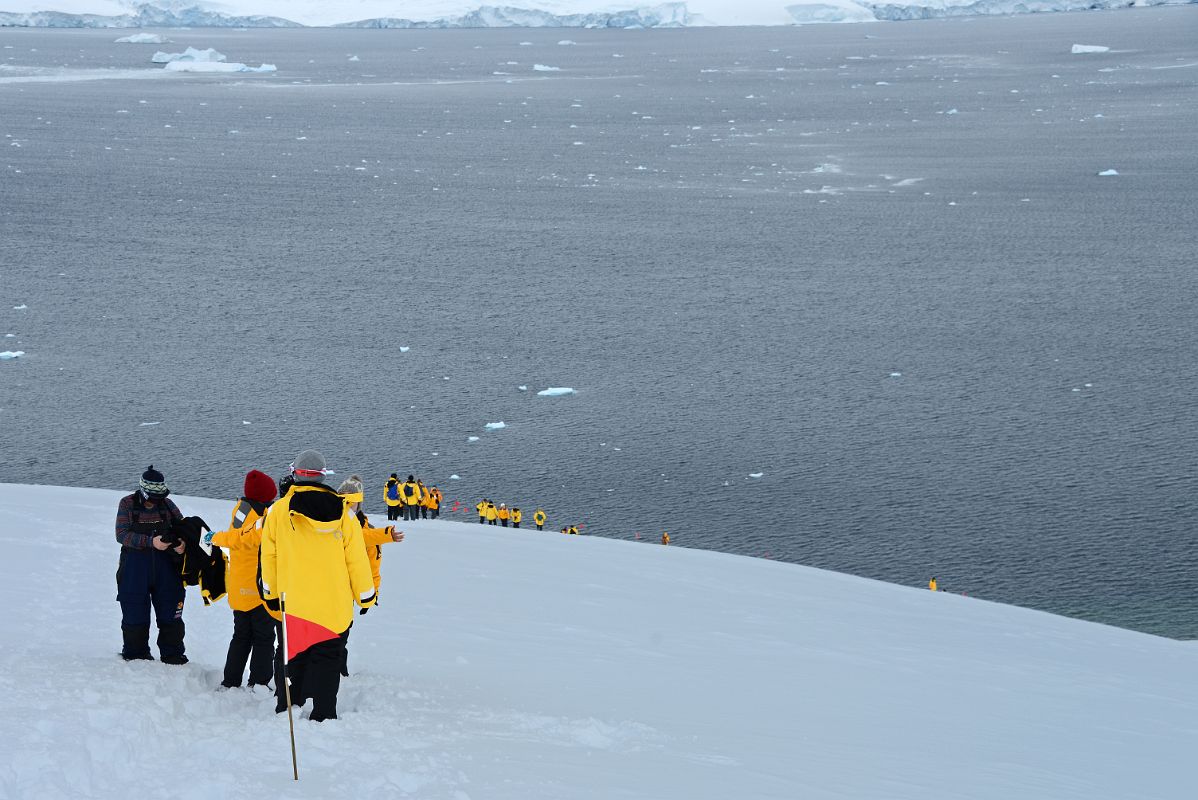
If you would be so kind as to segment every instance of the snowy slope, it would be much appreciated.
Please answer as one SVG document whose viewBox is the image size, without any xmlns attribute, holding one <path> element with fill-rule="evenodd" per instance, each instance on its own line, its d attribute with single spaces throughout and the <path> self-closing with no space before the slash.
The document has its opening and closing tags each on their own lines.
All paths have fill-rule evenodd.
<svg viewBox="0 0 1198 800">
<path fill-rule="evenodd" d="M 673 547 L 445 522 L 410 523 L 406 542 L 386 546 L 380 607 L 357 619 L 350 642 L 351 677 L 343 682 L 337 722 L 296 721 L 301 781 L 292 784 L 286 722 L 263 693 L 217 689 L 232 617 L 225 604 L 206 608 L 191 594 L 186 614 L 189 666 L 120 662 L 113 523 L 119 492 L 0 484 L 0 541 L 5 549 L 0 694 L 8 701 L 0 722 L 0 798 L 241 798 L 416 797 L 426 799 L 695 798 L 987 798 L 1187 800 L 1193 796 L 1192 758 L 1198 750 L 1198 646 L 1020 609 L 791 565 Z M 179 497 L 182 510 L 224 524 L 233 502 Z"/>
<path fill-rule="evenodd" d="M 852 22 L 968 15 L 1025 13 L 1127 7 L 1128 0 L 833 0 L 695 0 L 656 2 L 641 0 L 510 0 L 501 3 L 478 0 L 341 0 L 332 3 L 321 0 L 151 0 L 0 0 L 0 25 L 115 27 L 186 26 L 275 26 L 289 24 L 320 26 L 368 22 L 371 26 L 402 27 L 413 23 L 431 27 L 484 26 L 670 27 L 700 25 L 778 25 L 815 22 Z M 1135 0 L 1134 5 L 1184 4 L 1198 0 Z"/>
</svg>

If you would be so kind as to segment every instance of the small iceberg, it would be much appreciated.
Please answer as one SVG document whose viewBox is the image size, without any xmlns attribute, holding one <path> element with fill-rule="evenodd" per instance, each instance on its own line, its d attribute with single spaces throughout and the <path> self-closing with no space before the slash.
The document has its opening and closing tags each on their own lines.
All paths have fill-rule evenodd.
<svg viewBox="0 0 1198 800">
<path fill-rule="evenodd" d="M 25 304 L 21 304 L 19 305 L 13 306 L 13 310 L 25 310 L 29 307 Z"/>
<path fill-rule="evenodd" d="M 759 478 L 763 477 L 764 473 L 762 472 L 759 472 L 755 473 L 750 473 L 748 477 L 756 479 Z"/>
<path fill-rule="evenodd" d="M 559 396 L 575 394 L 575 390 L 573 388 L 563 387 L 551 387 L 537 392 L 537 396 Z"/>
<path fill-rule="evenodd" d="M 1074 44 L 1071 49 L 1071 54 L 1102 53 L 1109 52 L 1111 47 L 1090 45 Z"/>
<path fill-rule="evenodd" d="M 496 430 L 505 428 L 506 424 L 502 421 L 492 422 L 484 424 L 487 430 Z"/>
<path fill-rule="evenodd" d="M 479 441 L 480 437 L 476 436 L 469 436 L 468 438 L 468 442 L 474 442 Z"/>
<path fill-rule="evenodd" d="M 170 41 L 159 34 L 139 33 L 116 39 L 114 43 L 149 44 L 164 44 Z"/>
<path fill-rule="evenodd" d="M 528 390 L 528 386 L 526 385 L 521 385 L 516 388 L 520 391 L 524 392 Z"/>
<path fill-rule="evenodd" d="M 0 353 L 0 360 L 10 360 L 25 356 L 25 351 L 4 351 Z"/>
<path fill-rule="evenodd" d="M 460 480 L 460 476 L 456 474 L 453 474 L 449 476 L 450 481 L 451 480 Z"/>
<path fill-rule="evenodd" d="M 561 40 L 557 43 L 559 46 L 569 46 L 578 44 L 574 40 L 565 39 Z"/>
<path fill-rule="evenodd" d="M 408 352 L 411 348 L 408 346 L 400 346 L 398 350 L 402 353 Z"/>
<path fill-rule="evenodd" d="M 212 48 L 201 50 L 188 46 L 182 53 L 169 53 L 162 51 L 155 52 L 151 59 L 152 63 L 171 63 L 180 61 L 189 62 L 226 62 L 226 56 Z"/>
<path fill-rule="evenodd" d="M 151 422 L 143 422 L 138 425 L 141 427 L 157 426 L 162 423 L 159 421 L 153 421 Z"/>
<path fill-rule="evenodd" d="M 1113 169 L 1108 169 L 1097 173 L 1097 175 L 1106 177 L 1109 176 L 1118 176 L 1119 174 L 1117 170 Z"/>
<path fill-rule="evenodd" d="M 902 377 L 902 373 L 900 372 L 890 372 L 889 377 L 895 378 Z"/>
<path fill-rule="evenodd" d="M 541 64 L 533 64 L 533 70 L 541 72 L 556 71 L 560 71 L 560 68 Z"/>
<path fill-rule="evenodd" d="M 359 62 L 360 60 L 359 56 L 355 55 L 351 55 L 348 59 L 348 61 L 353 62 Z"/>
</svg>

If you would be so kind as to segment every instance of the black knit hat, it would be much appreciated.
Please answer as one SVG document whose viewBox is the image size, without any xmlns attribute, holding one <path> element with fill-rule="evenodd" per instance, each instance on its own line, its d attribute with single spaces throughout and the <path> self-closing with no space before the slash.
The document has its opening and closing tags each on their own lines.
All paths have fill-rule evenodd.
<svg viewBox="0 0 1198 800">
<path fill-rule="evenodd" d="M 169 490 L 165 483 L 164 475 L 151 465 L 143 473 L 139 485 L 140 490 L 144 497 L 158 499 L 164 498 L 169 494 Z"/>
</svg>

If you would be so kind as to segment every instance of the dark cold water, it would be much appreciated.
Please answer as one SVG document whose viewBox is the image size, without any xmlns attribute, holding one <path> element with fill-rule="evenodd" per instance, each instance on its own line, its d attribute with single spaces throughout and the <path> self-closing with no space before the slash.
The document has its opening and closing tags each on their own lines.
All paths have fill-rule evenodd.
<svg viewBox="0 0 1198 800">
<path fill-rule="evenodd" d="M 247 467 L 279 474 L 299 449 L 318 447 L 341 476 L 362 473 L 378 512 L 385 474 L 415 472 L 471 506 L 481 495 L 549 512 L 551 529 L 579 522 L 590 535 L 657 540 L 668 529 L 675 544 L 791 561 L 917 586 L 935 574 L 946 589 L 1177 637 L 1198 637 L 1195 464 L 1198 447 L 1198 264 L 1198 7 L 984 19 L 769 29 L 355 31 L 169 30 L 172 46 L 114 44 L 126 31 L 0 30 L 0 336 L 0 350 L 26 354 L 0 363 L 1 481 L 131 489 L 148 462 L 163 469 L 175 493 L 234 498 Z M 152 52 L 216 47 L 232 61 L 278 64 L 272 75 L 166 75 L 148 62 Z M 1109 53 L 1071 55 L 1072 44 L 1108 45 Z M 575 396 L 537 397 L 544 387 L 574 387 Z"/>
</svg>

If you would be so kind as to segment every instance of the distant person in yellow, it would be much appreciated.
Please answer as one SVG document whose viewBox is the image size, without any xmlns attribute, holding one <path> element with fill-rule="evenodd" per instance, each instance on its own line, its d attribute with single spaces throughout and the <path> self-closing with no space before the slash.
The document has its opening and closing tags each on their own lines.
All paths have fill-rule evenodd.
<svg viewBox="0 0 1198 800">
<path fill-rule="evenodd" d="M 400 482 L 396 473 L 391 473 L 384 487 L 384 497 L 387 508 L 387 517 L 390 522 L 396 520 L 401 516 L 403 505 L 403 501 L 400 495 Z"/>
<path fill-rule="evenodd" d="M 498 511 L 495 505 L 492 501 L 488 500 L 485 511 L 486 518 L 489 525 L 496 525 L 498 518 Z"/>
<path fill-rule="evenodd" d="M 500 523 L 503 527 L 507 527 L 510 519 L 510 512 L 505 503 L 501 503 L 497 511 L 497 517 Z"/>
<path fill-rule="evenodd" d="M 308 697 L 313 701 L 311 721 L 336 719 L 342 648 L 341 636 L 352 622 L 354 605 L 369 609 L 377 597 L 362 538 L 362 526 L 344 498 L 321 481 L 327 473 L 324 456 L 315 450 L 303 450 L 290 467 L 294 483 L 280 500 L 271 506 L 264 521 L 261 548 L 261 589 L 263 601 L 282 612 L 286 646 L 280 657 L 292 687 L 291 704 L 302 706 Z M 284 681 L 276 681 L 277 712 L 287 711 Z"/>
<path fill-rule="evenodd" d="M 486 524 L 486 508 L 489 501 L 485 498 L 475 505 L 479 516 L 479 524 Z"/>
<path fill-rule="evenodd" d="M 426 491 L 426 496 L 424 506 L 427 512 L 427 517 L 433 519 L 439 518 L 439 510 L 442 499 L 442 493 L 435 485 Z"/>
<path fill-rule="evenodd" d="M 511 512 L 511 516 L 512 526 L 515 528 L 519 528 L 522 520 L 522 513 L 519 508 L 513 508 Z"/>
<path fill-rule="evenodd" d="M 929 590 L 934 592 L 938 591 L 938 583 L 936 578 L 932 577 L 928 585 Z"/>
<path fill-rule="evenodd" d="M 546 521 L 546 514 L 542 509 L 538 508 L 534 513 L 534 522 L 538 531 L 541 531 Z"/>
<path fill-rule="evenodd" d="M 404 519 L 408 521 L 415 521 L 419 516 L 419 506 L 421 493 L 420 486 L 413 475 L 409 475 L 406 482 L 402 484 L 400 492 L 404 503 Z"/>
<path fill-rule="evenodd" d="M 571 535 L 579 535 L 579 531 L 577 525 L 572 525 L 567 528 L 565 532 Z"/>
<path fill-rule="evenodd" d="M 263 605 L 257 586 L 257 575 L 263 519 L 270 504 L 276 498 L 276 486 L 273 478 L 254 468 L 245 475 L 242 496 L 233 510 L 229 529 L 203 535 L 206 543 L 228 549 L 230 556 L 226 577 L 228 601 L 233 613 L 234 628 L 227 654 L 221 686 L 228 688 L 240 687 L 248 660 L 249 664 L 248 686 L 268 685 L 273 677 L 273 663 L 276 628 L 275 621 Z"/>
<path fill-rule="evenodd" d="M 670 536 L 667 532 L 663 532 L 661 539 L 661 545 L 670 545 Z"/>
<path fill-rule="evenodd" d="M 379 528 L 373 527 L 362 509 L 364 497 L 364 487 L 360 477 L 353 475 L 339 486 L 338 491 L 349 505 L 362 527 L 364 549 L 371 568 L 377 606 L 381 579 L 382 544 L 404 541 L 404 533 L 396 530 L 394 526 Z M 348 628 L 342 635 L 343 644 L 341 670 L 342 677 L 348 677 L 347 660 L 347 645 L 350 631 Z M 363 608 L 359 613 L 364 614 L 367 610 Z"/>
</svg>

